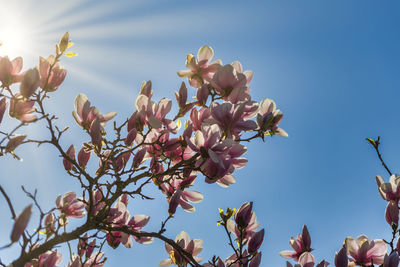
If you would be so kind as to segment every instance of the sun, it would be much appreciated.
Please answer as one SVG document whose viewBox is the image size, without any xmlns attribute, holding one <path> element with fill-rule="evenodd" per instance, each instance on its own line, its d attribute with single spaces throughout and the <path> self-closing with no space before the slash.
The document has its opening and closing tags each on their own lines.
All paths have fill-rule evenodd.
<svg viewBox="0 0 400 267">
<path fill-rule="evenodd" d="M 9 9 L 0 9 L 0 40 L 1 44 L 0 49 L 0 56 L 4 56 L 6 55 L 12 58 L 19 56 L 24 56 L 28 52 L 30 47 L 32 46 L 31 33 L 32 32 L 26 18 L 23 18 L 19 12 L 14 12 Z"/>
</svg>

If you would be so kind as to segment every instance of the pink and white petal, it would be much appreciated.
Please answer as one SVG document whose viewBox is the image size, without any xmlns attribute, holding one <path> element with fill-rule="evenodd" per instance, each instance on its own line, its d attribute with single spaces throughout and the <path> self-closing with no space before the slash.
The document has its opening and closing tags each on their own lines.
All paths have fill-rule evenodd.
<svg viewBox="0 0 400 267">
<path fill-rule="evenodd" d="M 202 194 L 200 192 L 187 190 L 182 192 L 182 197 L 186 200 L 190 201 L 194 203 L 198 203 L 202 201 L 204 198 Z"/>
<path fill-rule="evenodd" d="M 140 227 L 140 228 L 145 226 L 148 222 L 150 218 L 150 216 L 144 215 L 134 215 L 131 220 L 133 222 L 133 226 L 136 227 Z"/>
<path fill-rule="evenodd" d="M 199 49 L 197 56 L 198 61 L 199 61 L 199 65 L 207 64 L 212 58 L 214 54 L 214 52 L 212 48 L 208 46 L 204 46 Z M 200 61 L 201 63 L 203 63 L 204 64 L 200 64 Z M 203 62 L 201 62 L 201 61 L 205 61 Z"/>
<path fill-rule="evenodd" d="M 280 257 L 281 256 L 285 258 L 295 258 L 297 257 L 297 253 L 294 251 L 284 250 L 286 251 L 281 251 L 280 253 Z"/>
<path fill-rule="evenodd" d="M 203 240 L 198 239 L 194 239 L 193 241 L 195 246 L 194 245 L 194 249 L 192 255 L 195 256 L 199 254 L 202 251 L 203 247 L 202 249 L 203 245 Z"/>
<path fill-rule="evenodd" d="M 225 176 L 218 180 L 216 183 L 222 187 L 227 187 L 232 184 L 235 184 L 236 182 L 236 180 L 233 175 L 225 175 Z"/>
</svg>

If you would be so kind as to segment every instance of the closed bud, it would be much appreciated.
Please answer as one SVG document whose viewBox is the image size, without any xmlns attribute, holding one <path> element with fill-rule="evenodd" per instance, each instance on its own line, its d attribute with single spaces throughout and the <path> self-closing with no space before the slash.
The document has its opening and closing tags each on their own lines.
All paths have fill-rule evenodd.
<svg viewBox="0 0 400 267">
<path fill-rule="evenodd" d="M 59 45 L 59 49 L 61 53 L 66 52 L 64 51 L 68 48 L 69 38 L 69 34 L 67 31 L 62 38 L 60 40 Z"/>
<path fill-rule="evenodd" d="M 134 128 L 132 128 L 128 133 L 124 141 L 127 146 L 131 146 L 136 137 L 137 133 L 137 130 Z"/>
<path fill-rule="evenodd" d="M 70 160 L 72 160 L 72 161 L 75 160 L 75 148 L 72 144 L 68 149 L 66 153 L 69 158 L 70 159 L 69 161 L 68 159 L 64 158 L 63 161 L 64 168 L 68 171 L 72 169 L 73 165 L 73 164 Z"/>
<path fill-rule="evenodd" d="M 397 202 L 393 201 L 390 201 L 387 206 L 386 209 L 385 214 L 385 218 L 388 224 L 392 227 L 396 229 L 398 225 L 399 219 L 399 210 Z"/>
<path fill-rule="evenodd" d="M 13 243 L 18 241 L 21 235 L 22 235 L 26 228 L 32 213 L 32 205 L 30 205 L 24 209 L 15 219 L 15 223 L 11 234 L 11 242 Z"/>
<path fill-rule="evenodd" d="M 142 162 L 147 151 L 147 148 L 144 148 L 140 150 L 136 152 L 136 153 L 133 158 L 132 167 L 134 168 L 138 168 Z"/>
<path fill-rule="evenodd" d="M 84 168 L 87 166 L 88 161 L 90 158 L 91 153 L 89 150 L 88 153 L 86 147 L 83 146 L 78 153 L 78 162 L 81 167 Z"/>
<path fill-rule="evenodd" d="M 398 267 L 399 263 L 399 256 L 397 252 L 395 251 L 394 251 L 389 255 L 386 254 L 384 260 L 383 267 Z"/>
<path fill-rule="evenodd" d="M 39 72 L 37 68 L 33 68 L 28 70 L 23 77 L 20 86 L 20 92 L 23 97 L 28 98 L 36 91 L 40 84 L 41 83 L 40 76 Z"/>
<path fill-rule="evenodd" d="M 252 208 L 253 202 L 247 202 L 243 204 L 238 211 L 235 216 L 235 221 L 238 226 L 238 227 L 243 228 L 247 227 L 248 223 L 249 224 L 252 214 Z"/>
</svg>

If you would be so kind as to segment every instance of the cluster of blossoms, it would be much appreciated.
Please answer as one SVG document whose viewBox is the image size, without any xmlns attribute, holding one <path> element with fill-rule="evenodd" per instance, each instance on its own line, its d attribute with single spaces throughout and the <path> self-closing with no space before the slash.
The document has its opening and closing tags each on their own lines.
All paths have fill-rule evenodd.
<svg viewBox="0 0 400 267">
<path fill-rule="evenodd" d="M 198 52 L 197 57 L 188 54 L 186 64 L 188 70 L 178 72 L 179 76 L 188 78 L 191 89 L 183 82 L 175 95 L 179 109 L 176 114 L 171 115 L 173 101 L 165 98 L 158 101 L 153 100 L 153 90 L 151 81 L 143 82 L 132 115 L 119 126 L 114 121 L 113 136 L 106 124 L 116 116 L 116 112 L 101 113 L 97 107 L 93 106 L 85 94 L 79 94 L 75 97 L 73 118 L 89 139 L 79 146 L 79 152 L 73 143 L 65 151 L 59 140 L 64 132 L 55 125 L 56 116 L 52 116 L 44 110 L 44 100 L 61 85 L 67 73 L 59 64 L 59 59 L 72 44 L 67 33 L 56 47 L 56 56 L 51 56 L 46 59 L 40 57 L 39 66 L 22 73 L 22 58 L 17 58 L 11 61 L 6 57 L 0 57 L 0 79 L 2 83 L 0 99 L 0 123 L 9 105 L 9 116 L 18 120 L 22 125 L 43 119 L 52 136 L 50 140 L 26 140 L 26 135 L 6 135 L 7 145 L 0 147 L 1 156 L 10 153 L 17 158 L 14 151 L 19 145 L 29 142 L 40 144 L 48 143 L 56 148 L 62 157 L 62 163 L 67 173 L 79 182 L 82 188 L 81 197 L 75 192 L 68 192 L 58 197 L 54 208 L 47 212 L 40 210 L 40 224 L 33 235 L 26 231 L 32 212 L 32 205 L 28 206 L 15 220 L 11 236 L 11 244 L 21 241 L 24 256 L 16 260 L 12 265 L 19 266 L 51 267 L 60 265 L 62 255 L 54 249 L 56 245 L 74 240 L 78 242 L 76 254 L 70 247 L 69 267 L 103 266 L 106 259 L 101 249 L 105 245 L 115 249 L 121 244 L 128 248 L 133 247 L 133 240 L 141 244 L 147 244 L 158 238 L 164 240 L 169 259 L 162 261 L 159 265 L 198 266 L 202 259 L 196 256 L 202 251 L 203 240 L 190 240 L 187 233 L 181 232 L 174 241 L 163 236 L 166 223 L 173 218 L 179 207 L 188 212 L 195 212 L 194 204 L 203 201 L 203 193 L 191 189 L 199 176 L 204 176 L 206 183 L 227 187 L 235 183 L 235 171 L 245 166 L 248 161 L 243 156 L 248 150 L 242 143 L 258 138 L 275 135 L 288 136 L 279 126 L 283 116 L 271 99 L 265 99 L 259 103 L 251 99 L 249 85 L 253 76 L 252 71 L 244 71 L 240 62 L 223 65 L 221 60 L 211 61 L 215 52 L 209 47 L 204 45 Z M 221 223 L 228 234 L 236 237 L 237 248 L 230 242 L 234 253 L 223 261 L 219 256 L 202 266 L 235 267 L 259 267 L 262 255 L 259 250 L 264 238 L 264 229 L 258 230 L 259 224 L 252 209 L 254 203 L 246 202 L 236 213 L 228 208 L 227 214 L 220 212 Z M 150 215 L 131 215 L 127 208 L 130 199 L 136 196 L 145 199 L 152 199 L 141 190 L 152 183 L 165 196 L 168 206 L 168 216 L 158 232 L 149 232 L 141 230 L 149 223 Z M 83 218 L 81 226 L 68 232 L 70 225 L 69 220 Z M 187 101 L 192 89 L 196 100 Z M 10 86 L 14 84 L 20 84 L 18 93 Z"/>
<path fill-rule="evenodd" d="M 365 235 L 360 235 L 355 239 L 351 237 L 347 237 L 344 241 L 343 247 L 335 255 L 335 267 L 369 266 L 398 267 L 399 263 L 400 245 L 400 239 L 397 235 L 399 232 L 398 226 L 399 220 L 399 208 L 398 203 L 400 199 L 400 176 L 393 173 L 386 184 L 381 176 L 376 176 L 376 181 L 378 186 L 378 190 L 383 199 L 388 202 L 385 212 L 385 219 L 392 229 L 393 236 L 391 243 L 381 239 L 372 240 Z M 294 251 L 281 251 L 281 256 L 296 261 L 295 267 L 313 267 L 315 264 L 315 259 L 311 252 L 311 239 L 306 226 L 304 226 L 302 233 L 295 238 L 291 238 L 289 242 Z M 329 263 L 323 260 L 315 266 L 320 267 L 325 267 Z M 290 262 L 286 262 L 288 267 L 294 266 Z M 396 247 L 393 243 L 397 236 L 397 240 Z M 388 244 L 391 248 L 391 252 L 388 251 Z M 369 141 L 374 145 L 376 144 Z"/>
</svg>

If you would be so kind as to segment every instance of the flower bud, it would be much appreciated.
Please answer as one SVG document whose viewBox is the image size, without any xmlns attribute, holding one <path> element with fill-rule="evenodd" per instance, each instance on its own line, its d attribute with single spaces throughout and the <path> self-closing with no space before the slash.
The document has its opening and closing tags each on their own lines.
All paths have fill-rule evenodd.
<svg viewBox="0 0 400 267">
<path fill-rule="evenodd" d="M 127 146 L 131 146 L 136 137 L 137 133 L 137 130 L 134 128 L 132 128 L 128 133 L 124 141 Z"/>
<path fill-rule="evenodd" d="M 22 79 L 20 86 L 20 94 L 26 98 L 29 98 L 37 89 L 39 86 L 41 81 L 40 78 L 39 72 L 37 68 L 32 68 L 34 69 L 30 69 L 27 71 Z"/>
<path fill-rule="evenodd" d="M 85 168 L 87 165 L 88 161 L 90 158 L 91 152 L 86 152 L 86 148 L 84 147 L 82 147 L 78 153 L 78 157 L 77 155 L 79 165 L 83 168 Z"/>
<path fill-rule="evenodd" d="M 68 157 L 72 160 L 75 160 L 75 148 L 72 144 L 67 151 L 66 153 Z M 63 160 L 64 169 L 68 171 L 72 169 L 73 165 L 73 163 L 67 159 L 65 157 Z"/>
<path fill-rule="evenodd" d="M 389 255 L 386 254 L 384 260 L 383 267 L 398 267 L 399 263 L 399 256 L 397 252 L 395 251 L 394 251 Z"/>
<path fill-rule="evenodd" d="M 68 48 L 69 38 L 69 34 L 67 31 L 62 38 L 60 40 L 59 44 L 59 48 L 62 53 Z"/>
<path fill-rule="evenodd" d="M 11 242 L 13 243 L 18 241 L 21 235 L 22 235 L 26 228 L 32 213 L 32 205 L 28 205 L 15 219 L 15 221 L 11 235 Z"/>
<path fill-rule="evenodd" d="M 238 211 L 235 216 L 235 221 L 238 226 L 238 227 L 243 228 L 247 227 L 248 223 L 249 224 L 252 214 L 252 208 L 253 202 L 247 202 L 243 204 Z"/>
<path fill-rule="evenodd" d="M 140 150 L 136 152 L 136 153 L 133 158 L 132 167 L 134 168 L 138 168 L 142 162 L 147 151 L 147 148 L 144 148 Z"/>
<path fill-rule="evenodd" d="M 386 209 L 385 214 L 385 218 L 389 225 L 395 228 L 397 228 L 397 227 L 399 220 L 399 212 L 398 203 L 394 201 L 390 201 L 387 206 Z"/>
</svg>

